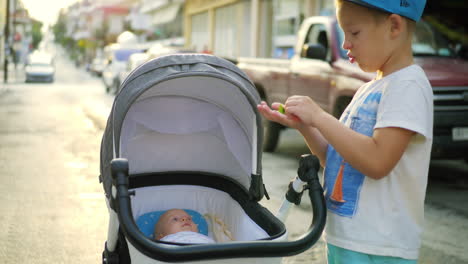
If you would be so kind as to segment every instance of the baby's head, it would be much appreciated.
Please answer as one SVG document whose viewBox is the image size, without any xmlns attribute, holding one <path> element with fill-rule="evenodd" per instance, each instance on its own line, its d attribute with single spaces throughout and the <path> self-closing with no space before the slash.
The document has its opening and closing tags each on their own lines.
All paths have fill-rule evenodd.
<svg viewBox="0 0 468 264">
<path fill-rule="evenodd" d="M 192 221 L 192 217 L 185 211 L 181 209 L 171 209 L 162 214 L 155 226 L 154 233 L 154 238 L 158 240 L 168 235 L 183 231 L 187 231 L 198 232 L 198 226 Z"/>
</svg>

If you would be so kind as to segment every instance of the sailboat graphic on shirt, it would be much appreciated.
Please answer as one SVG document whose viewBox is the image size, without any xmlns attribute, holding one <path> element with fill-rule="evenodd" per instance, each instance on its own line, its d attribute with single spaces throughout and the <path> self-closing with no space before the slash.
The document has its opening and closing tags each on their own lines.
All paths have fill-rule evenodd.
<svg viewBox="0 0 468 264">
<path fill-rule="evenodd" d="M 332 191 L 330 198 L 333 203 L 343 203 L 347 202 L 343 199 L 343 176 L 344 166 L 344 162 L 342 162 L 339 169 Z"/>
</svg>

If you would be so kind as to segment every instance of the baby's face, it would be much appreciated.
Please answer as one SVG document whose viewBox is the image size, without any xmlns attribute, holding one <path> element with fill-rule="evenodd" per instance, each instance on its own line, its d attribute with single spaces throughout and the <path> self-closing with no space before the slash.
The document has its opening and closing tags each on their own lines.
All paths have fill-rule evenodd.
<svg viewBox="0 0 468 264">
<path fill-rule="evenodd" d="M 163 214 L 160 219 L 157 225 L 156 232 L 156 239 L 159 239 L 170 234 L 172 234 L 183 231 L 187 231 L 198 232 L 198 228 L 196 224 L 192 221 L 192 217 L 188 213 L 183 210 L 177 209 L 172 209 Z"/>
</svg>

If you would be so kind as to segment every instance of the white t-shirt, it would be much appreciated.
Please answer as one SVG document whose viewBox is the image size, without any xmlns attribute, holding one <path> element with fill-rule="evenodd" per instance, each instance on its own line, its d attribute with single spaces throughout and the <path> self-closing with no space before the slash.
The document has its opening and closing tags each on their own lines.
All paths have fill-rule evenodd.
<svg viewBox="0 0 468 264">
<path fill-rule="evenodd" d="M 186 243 L 190 244 L 191 243 L 198 244 L 215 243 L 215 241 L 209 237 L 205 235 L 196 232 L 186 231 L 181 231 L 183 232 L 179 232 L 172 234 L 168 235 L 162 238 L 161 241 L 169 242 Z"/>
<path fill-rule="evenodd" d="M 409 259 L 418 259 L 424 216 L 424 203 L 432 142 L 433 114 L 433 95 L 431 86 L 423 70 L 418 65 L 412 65 L 391 74 L 379 80 L 372 81 L 362 86 L 340 118 L 340 122 L 360 133 L 371 136 L 376 128 L 393 127 L 403 128 L 416 132 L 400 160 L 390 174 L 379 180 L 367 177 L 346 163 L 331 145 L 328 146 L 324 185 L 328 212 L 325 238 L 327 242 L 336 246 L 368 254 L 394 256 Z M 341 168 L 342 174 L 342 188 L 335 184 Z"/>
</svg>

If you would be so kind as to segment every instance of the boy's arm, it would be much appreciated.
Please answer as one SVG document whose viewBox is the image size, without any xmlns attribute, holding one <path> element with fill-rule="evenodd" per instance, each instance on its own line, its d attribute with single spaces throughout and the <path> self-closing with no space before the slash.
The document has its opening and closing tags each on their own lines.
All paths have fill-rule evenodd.
<svg viewBox="0 0 468 264">
<path fill-rule="evenodd" d="M 358 133 L 347 127 L 334 117 L 319 107 L 310 97 L 304 96 L 290 96 L 285 103 L 286 112 L 292 115 L 299 117 L 303 126 L 315 127 L 321 134 L 328 143 L 332 145 L 335 149 L 349 164 L 362 173 L 372 178 L 377 179 L 383 178 L 390 173 L 402 156 L 411 139 L 415 132 L 406 129 L 395 127 L 388 127 L 375 129 L 371 137 Z"/>
<path fill-rule="evenodd" d="M 336 118 L 323 111 L 317 115 L 315 126 L 321 134 L 349 164 L 367 176 L 376 179 L 382 178 L 389 174 L 398 162 L 402 156 L 411 139 L 415 132 L 406 129 L 395 127 L 390 127 L 375 129 L 372 138 L 354 131 L 341 123 Z"/>
<path fill-rule="evenodd" d="M 326 166 L 326 157 L 328 142 L 318 129 L 313 127 L 305 127 L 303 128 L 299 128 L 298 130 L 304 138 L 308 147 L 311 152 L 312 153 L 319 158 L 321 166 L 324 167 Z"/>
<path fill-rule="evenodd" d="M 291 113 L 285 115 L 271 109 L 264 102 L 257 107 L 264 117 L 272 121 L 297 129 L 303 135 L 311 152 L 319 158 L 322 166 L 326 166 L 326 157 L 327 145 L 331 144 L 340 155 L 353 167 L 369 177 L 376 179 L 382 178 L 390 173 L 402 156 L 411 139 L 415 132 L 403 128 L 391 127 L 376 129 L 371 137 L 358 133 L 347 127 L 334 117 L 321 109 L 314 103 L 311 105 L 302 105 L 302 109 L 308 110 L 302 113 L 304 119 L 300 120 L 294 114 L 300 115 L 301 111 L 292 107 L 288 107 Z M 279 103 L 272 104 L 272 109 L 278 109 Z M 317 110 L 309 112 L 311 106 Z M 313 122 L 314 126 L 305 124 Z M 306 122 L 307 117 L 313 119 L 313 121 L 307 120 Z"/>
</svg>

